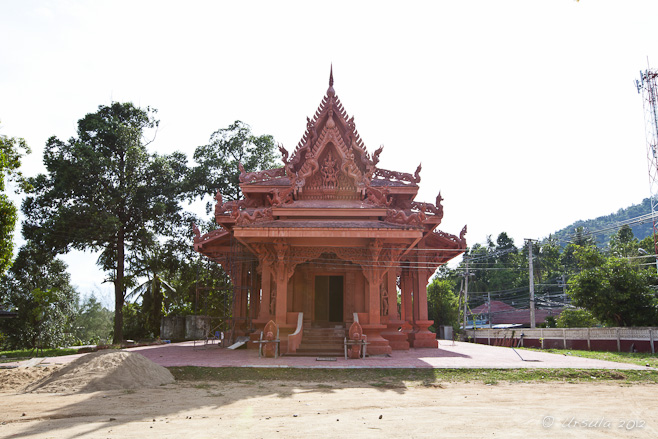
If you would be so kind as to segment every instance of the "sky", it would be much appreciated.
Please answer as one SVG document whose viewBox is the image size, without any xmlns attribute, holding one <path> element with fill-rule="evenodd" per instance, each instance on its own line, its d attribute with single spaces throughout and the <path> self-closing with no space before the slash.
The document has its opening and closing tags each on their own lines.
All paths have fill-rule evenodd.
<svg viewBox="0 0 658 439">
<path fill-rule="evenodd" d="M 506 231 L 519 247 L 525 238 L 540 239 L 574 222 L 609 214 L 649 197 L 644 114 L 635 81 L 651 61 L 658 65 L 657 1 L 653 0 L 417 1 L 399 2 L 375 1 L 294 2 L 290 1 L 134 1 L 0 0 L 0 134 L 25 138 L 33 152 L 22 161 L 25 175 L 43 173 L 42 150 L 50 135 L 65 140 L 75 135 L 77 121 L 103 104 L 128 101 L 157 109 L 160 127 L 150 150 L 162 153 L 181 151 L 191 157 L 195 147 L 207 143 L 211 134 L 239 119 L 249 124 L 255 134 L 271 134 L 291 152 L 304 134 L 307 116 L 312 117 L 328 87 L 329 68 L 333 64 L 334 88 L 370 152 L 384 144 L 379 167 L 411 173 L 423 162 L 418 200 L 432 202 L 441 190 L 445 214 L 440 229 L 456 235 L 467 224 L 469 246 Z M 65 256 L 74 283 L 83 295 L 95 290 L 111 304 L 111 288 L 95 265 L 94 254 L 76 253 Z"/>
</svg>

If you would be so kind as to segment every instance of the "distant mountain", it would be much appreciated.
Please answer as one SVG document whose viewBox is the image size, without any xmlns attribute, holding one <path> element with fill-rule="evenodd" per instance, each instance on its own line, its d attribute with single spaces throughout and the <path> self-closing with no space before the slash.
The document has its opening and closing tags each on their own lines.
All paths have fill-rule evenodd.
<svg viewBox="0 0 658 439">
<path fill-rule="evenodd" d="M 566 245 L 571 239 L 573 234 L 578 227 L 582 227 L 592 233 L 596 239 L 598 247 L 605 247 L 608 243 L 611 235 L 617 231 L 624 224 L 629 224 L 631 227 L 636 238 L 640 240 L 652 234 L 653 226 L 650 216 L 651 212 L 651 206 L 649 198 L 645 198 L 640 204 L 620 209 L 615 213 L 584 221 L 580 220 L 554 233 L 562 245 Z"/>
</svg>

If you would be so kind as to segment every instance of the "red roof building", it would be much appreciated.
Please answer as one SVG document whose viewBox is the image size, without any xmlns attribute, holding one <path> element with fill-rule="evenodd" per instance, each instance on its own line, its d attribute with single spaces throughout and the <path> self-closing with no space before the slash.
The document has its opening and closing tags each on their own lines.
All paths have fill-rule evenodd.
<svg viewBox="0 0 658 439">
<path fill-rule="evenodd" d="M 489 303 L 485 303 L 471 310 L 471 316 L 480 316 L 483 320 L 488 320 L 491 315 L 490 325 L 513 324 L 518 324 L 529 327 L 531 322 L 530 309 L 519 309 L 500 301 L 492 301 Z M 548 316 L 552 316 L 556 318 L 560 315 L 562 309 L 535 309 L 535 322 L 536 326 L 543 324 Z"/>
<path fill-rule="evenodd" d="M 358 320 L 368 340 L 368 354 L 387 354 L 393 349 L 437 346 L 434 334 L 429 331 L 426 285 L 436 268 L 462 253 L 466 247 L 466 226 L 457 237 L 436 229 L 444 216 L 440 193 L 434 203 L 414 201 L 419 189 L 421 165 L 412 173 L 385 170 L 377 166 L 383 146 L 370 155 L 358 134 L 353 117 L 349 117 L 335 92 L 331 73 L 327 92 L 312 119 L 307 118 L 306 132 L 292 154 L 280 146 L 283 167 L 259 172 L 245 172 L 241 165 L 240 185 L 244 199 L 223 202 L 221 194 L 216 195 L 215 218 L 220 227 L 203 236 L 195 229 L 194 249 L 224 266 L 238 292 L 232 305 L 237 334 L 245 334 L 251 326 L 260 331 L 271 319 L 279 326 L 282 352 L 295 353 L 304 334 L 301 328 L 320 327 L 342 328 Z M 396 306 L 399 293 L 402 307 Z"/>
</svg>

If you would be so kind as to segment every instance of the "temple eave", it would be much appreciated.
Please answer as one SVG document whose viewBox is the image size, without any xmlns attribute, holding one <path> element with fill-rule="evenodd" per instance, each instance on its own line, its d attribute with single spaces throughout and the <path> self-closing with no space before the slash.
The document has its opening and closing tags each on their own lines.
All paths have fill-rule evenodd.
<svg viewBox="0 0 658 439">
<path fill-rule="evenodd" d="M 245 228 L 239 228 L 235 227 L 234 232 L 236 238 L 262 237 L 273 238 L 289 237 L 290 238 L 333 238 L 337 237 L 344 238 L 365 238 L 369 239 L 388 238 L 403 238 L 414 239 L 422 237 L 422 230 L 396 230 L 393 237 L 390 230 L 380 229 L 352 229 L 338 228 L 334 229 L 322 228 L 306 228 L 302 229 L 286 228 L 257 228 L 253 227 Z"/>
</svg>

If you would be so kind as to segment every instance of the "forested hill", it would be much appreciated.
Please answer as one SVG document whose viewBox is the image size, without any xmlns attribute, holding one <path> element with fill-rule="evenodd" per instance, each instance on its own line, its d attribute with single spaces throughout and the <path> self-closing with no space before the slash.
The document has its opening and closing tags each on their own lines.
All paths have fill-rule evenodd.
<svg viewBox="0 0 658 439">
<path fill-rule="evenodd" d="M 596 239 L 599 247 L 603 247 L 607 245 L 611 235 L 616 232 L 621 225 L 625 224 L 629 224 L 633 231 L 635 237 L 639 240 L 651 235 L 652 231 L 652 223 L 649 218 L 643 223 L 635 221 L 628 221 L 651 213 L 651 206 L 649 198 L 645 198 L 640 204 L 621 209 L 615 213 L 584 221 L 580 220 L 556 232 L 555 235 L 562 244 L 567 244 L 577 227 L 582 227 L 592 233 Z"/>
</svg>

